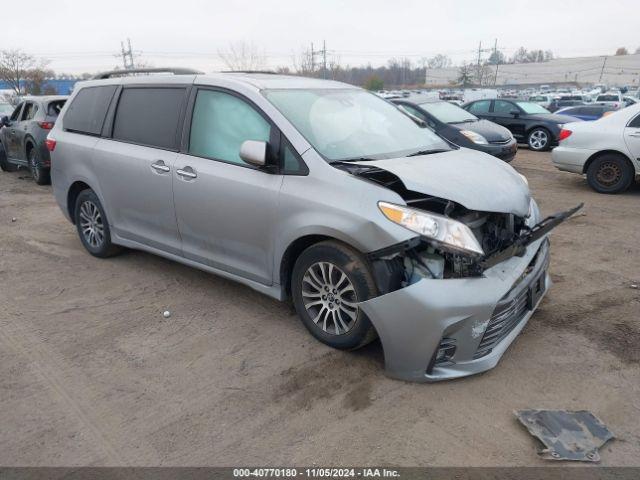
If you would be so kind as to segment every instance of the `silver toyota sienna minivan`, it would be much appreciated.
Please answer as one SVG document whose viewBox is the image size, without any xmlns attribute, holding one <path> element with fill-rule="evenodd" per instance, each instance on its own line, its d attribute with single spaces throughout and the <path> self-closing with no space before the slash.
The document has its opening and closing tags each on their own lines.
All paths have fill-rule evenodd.
<svg viewBox="0 0 640 480">
<path fill-rule="evenodd" d="M 82 245 L 95 257 L 110 257 L 124 247 L 143 250 L 238 281 L 279 300 L 291 300 L 303 324 L 319 341 L 339 349 L 356 349 L 379 336 L 384 352 L 386 371 L 393 377 L 415 381 L 433 381 L 470 375 L 492 368 L 527 322 L 549 286 L 549 231 L 580 207 L 542 219 L 525 180 L 512 167 L 484 153 L 457 147 L 418 123 L 390 103 L 362 89 L 338 82 L 262 73 L 226 73 L 207 75 L 182 70 L 163 75 L 120 76 L 109 74 L 78 84 L 46 141 L 52 157 L 52 179 L 55 196 L 64 214 L 76 225 Z"/>
</svg>

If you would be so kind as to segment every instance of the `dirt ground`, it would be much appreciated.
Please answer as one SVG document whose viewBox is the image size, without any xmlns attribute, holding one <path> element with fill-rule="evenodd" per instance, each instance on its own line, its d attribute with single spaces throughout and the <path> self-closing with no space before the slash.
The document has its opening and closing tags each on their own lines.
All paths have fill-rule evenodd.
<svg viewBox="0 0 640 480">
<path fill-rule="evenodd" d="M 49 188 L 35 185 L 24 171 L 0 175 L 0 465 L 216 465 L 317 465 L 326 466 L 371 465 L 421 466 L 432 465 L 546 465 L 536 454 L 537 443 L 514 419 L 513 410 L 528 408 L 589 409 L 602 419 L 618 437 L 601 450 L 603 465 L 640 465 L 640 290 L 630 287 L 640 282 L 640 185 L 621 196 L 599 195 L 589 189 L 583 177 L 557 172 L 550 162 L 550 155 L 520 150 L 513 165 L 527 177 L 545 215 L 585 202 L 584 214 L 560 226 L 552 235 L 552 288 L 537 312 L 494 370 L 472 378 L 436 384 L 413 384 L 392 380 L 384 376 L 379 342 L 353 354 L 333 350 L 314 341 L 288 307 L 234 283 L 142 252 L 130 251 L 109 260 L 94 259 L 82 249 L 73 226 L 62 217 Z M 167 309 L 173 314 L 166 320 L 161 313 Z"/>
</svg>

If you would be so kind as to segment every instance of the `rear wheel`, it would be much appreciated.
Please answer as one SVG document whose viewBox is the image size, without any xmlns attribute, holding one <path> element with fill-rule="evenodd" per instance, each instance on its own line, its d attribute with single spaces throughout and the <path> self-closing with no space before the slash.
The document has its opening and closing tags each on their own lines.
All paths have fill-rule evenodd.
<svg viewBox="0 0 640 480">
<path fill-rule="evenodd" d="M 527 137 L 527 141 L 530 149 L 536 151 L 544 151 L 550 148 L 551 142 L 551 137 L 550 132 L 546 129 L 541 127 L 537 127 L 532 130 Z"/>
<path fill-rule="evenodd" d="M 81 241 L 86 250 L 94 256 L 102 258 L 113 256 L 121 251 L 121 247 L 114 245 L 111 241 L 109 225 L 105 212 L 96 194 L 91 189 L 81 191 L 76 200 L 74 214 L 77 230 Z"/>
<path fill-rule="evenodd" d="M 9 163 L 8 158 L 4 146 L 1 142 L 0 145 L 0 169 L 5 172 L 13 172 L 17 170 L 17 166 L 13 164 Z"/>
<path fill-rule="evenodd" d="M 35 182 L 39 185 L 46 185 L 50 183 L 50 172 L 48 168 L 42 167 L 40 161 L 38 153 L 36 147 L 31 147 L 28 151 L 28 162 L 30 171 L 33 178 Z"/>
<path fill-rule="evenodd" d="M 613 194 L 624 192 L 633 184 L 634 172 L 632 167 L 627 160 L 620 155 L 616 154 L 604 154 L 595 159 L 589 166 L 587 170 L 587 180 L 592 189 L 600 193 Z"/>
<path fill-rule="evenodd" d="M 299 257 L 294 266 L 292 278 L 292 295 L 295 308 L 304 325 L 315 338 L 332 347 L 340 349 L 355 349 L 363 346 L 376 338 L 376 333 L 371 323 L 362 310 L 358 307 L 358 303 L 373 297 L 378 293 L 370 271 L 365 260 L 358 252 L 338 242 L 326 241 L 309 247 Z"/>
</svg>

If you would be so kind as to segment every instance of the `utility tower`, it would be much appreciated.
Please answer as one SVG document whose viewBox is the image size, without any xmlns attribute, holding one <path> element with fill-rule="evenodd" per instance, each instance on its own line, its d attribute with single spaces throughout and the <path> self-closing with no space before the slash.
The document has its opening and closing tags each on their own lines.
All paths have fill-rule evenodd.
<svg viewBox="0 0 640 480">
<path fill-rule="evenodd" d="M 125 50 L 124 42 L 121 42 L 121 55 L 123 62 L 123 66 L 125 70 L 133 69 L 135 67 L 133 53 L 131 43 L 128 37 L 127 42 L 128 48 Z"/>
<path fill-rule="evenodd" d="M 320 55 L 322 59 L 322 75 L 324 79 L 326 79 L 327 71 L 327 55 L 326 42 L 327 41 L 323 40 L 323 46 L 322 50 L 314 50 L 313 42 L 311 45 L 311 67 L 312 71 L 315 71 L 316 61 L 316 55 Z"/>
</svg>

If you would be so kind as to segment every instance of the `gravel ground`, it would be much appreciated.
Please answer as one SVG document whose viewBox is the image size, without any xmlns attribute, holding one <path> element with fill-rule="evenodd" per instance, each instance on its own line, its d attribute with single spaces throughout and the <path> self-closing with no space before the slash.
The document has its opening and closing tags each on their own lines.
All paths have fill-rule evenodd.
<svg viewBox="0 0 640 480">
<path fill-rule="evenodd" d="M 549 214 L 585 202 L 583 214 L 560 226 L 552 235 L 552 278 L 555 283 L 540 308 L 494 370 L 472 378 L 430 385 L 399 382 L 383 376 L 382 349 L 377 342 L 355 353 L 338 352 L 321 345 L 308 334 L 289 307 L 229 281 L 141 252 L 130 251 L 109 260 L 94 259 L 83 250 L 72 225 L 63 218 L 48 188 L 35 185 L 24 171 L 0 175 L 0 465 L 356 465 L 545 465 L 536 455 L 536 441 L 515 421 L 513 410 L 527 408 L 591 409 L 618 437 L 601 451 L 603 465 L 640 465 L 640 290 L 630 287 L 640 282 L 640 185 L 621 196 L 604 196 L 591 191 L 582 177 L 558 172 L 550 165 L 550 156 L 521 149 L 513 165 L 527 177 L 544 214 Z"/>
</svg>

